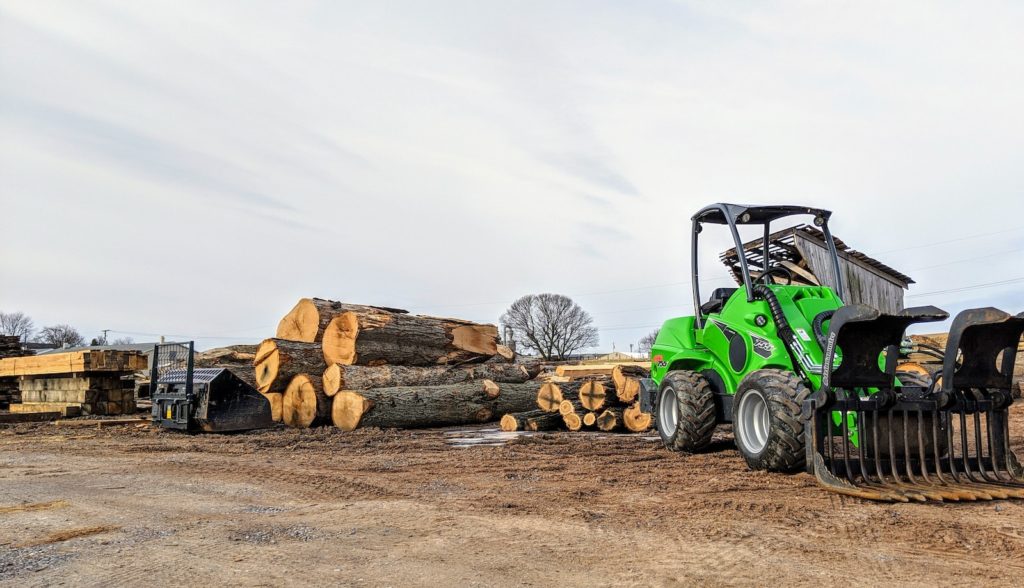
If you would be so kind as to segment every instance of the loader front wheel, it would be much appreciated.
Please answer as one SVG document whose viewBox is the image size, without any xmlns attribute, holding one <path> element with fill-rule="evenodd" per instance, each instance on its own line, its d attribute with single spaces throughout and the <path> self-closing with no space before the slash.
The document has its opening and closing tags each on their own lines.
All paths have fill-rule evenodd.
<svg viewBox="0 0 1024 588">
<path fill-rule="evenodd" d="M 749 374 L 741 383 L 733 400 L 733 428 L 736 445 L 751 469 L 784 472 L 792 472 L 804 469 L 806 461 L 804 438 L 804 424 L 801 418 L 801 406 L 810 394 L 810 390 L 796 374 L 782 370 L 764 369 Z"/>
<path fill-rule="evenodd" d="M 702 451 L 710 445 L 716 422 L 716 415 L 713 391 L 707 380 L 697 372 L 678 370 L 669 372 L 662 381 L 655 410 L 657 429 L 666 447 L 673 451 L 696 452 Z"/>
</svg>

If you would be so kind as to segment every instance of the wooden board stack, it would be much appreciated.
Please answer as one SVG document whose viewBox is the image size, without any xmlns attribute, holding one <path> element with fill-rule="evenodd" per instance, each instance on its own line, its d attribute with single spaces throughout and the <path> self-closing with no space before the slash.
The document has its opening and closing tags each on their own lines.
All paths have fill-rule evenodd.
<svg viewBox="0 0 1024 588">
<path fill-rule="evenodd" d="M 0 359 L 0 377 L 17 378 L 21 403 L 10 403 L 10 412 L 15 413 L 56 412 L 63 416 L 135 414 L 136 410 L 133 375 L 135 371 L 147 369 L 146 357 L 138 352 L 85 350 L 76 352 L 47 354 L 27 357 Z"/>
<path fill-rule="evenodd" d="M 455 319 L 413 315 L 403 310 L 345 303 L 316 298 L 304 298 L 280 321 L 275 338 L 265 339 L 257 349 L 254 361 L 256 388 L 270 400 L 274 419 L 293 427 L 303 428 L 320 425 L 333 425 L 348 431 L 364 426 L 406 428 L 472 424 L 496 420 L 501 414 L 527 410 L 535 401 L 540 382 L 531 382 L 528 370 L 515 362 L 511 350 L 499 344 L 497 326 Z"/>
<path fill-rule="evenodd" d="M 10 404 L 20 402 L 20 394 L 16 377 L 0 377 L 0 409 L 7 409 Z M 32 351 L 22 349 L 21 340 L 19 336 L 12 336 L 4 335 L 0 337 L 0 359 L 12 357 L 20 357 L 28 355 L 32 355 Z"/>
<path fill-rule="evenodd" d="M 559 366 L 553 377 L 548 377 L 537 393 L 534 410 L 507 414 L 502 417 L 501 429 L 508 432 L 521 430 L 540 431 L 563 428 L 570 431 L 578 431 L 585 428 L 608 432 L 617 431 L 637 433 L 648 430 L 652 424 L 651 414 L 642 412 L 639 402 L 640 378 L 649 375 L 649 364 L 627 364 L 575 366 Z"/>
</svg>

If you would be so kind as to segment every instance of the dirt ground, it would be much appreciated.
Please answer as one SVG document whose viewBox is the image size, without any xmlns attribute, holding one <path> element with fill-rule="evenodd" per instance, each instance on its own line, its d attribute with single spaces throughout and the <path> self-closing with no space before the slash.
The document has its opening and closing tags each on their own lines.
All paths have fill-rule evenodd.
<svg viewBox="0 0 1024 588">
<path fill-rule="evenodd" d="M 698 455 L 672 454 L 652 436 L 551 433 L 497 440 L 486 431 L 276 430 L 245 434 L 193 436 L 145 428 L 67 429 L 40 423 L 0 429 L 0 584 L 20 587 L 64 585 L 419 586 L 526 585 L 604 586 L 883 584 L 934 586 L 975 583 L 1019 586 L 1024 566 L 1024 502 L 890 505 L 848 499 L 820 490 L 810 476 L 747 472 L 726 429 L 717 434 L 714 452 Z M 1012 423 L 1017 454 L 1024 454 L 1024 410 L 1017 406 Z"/>
</svg>

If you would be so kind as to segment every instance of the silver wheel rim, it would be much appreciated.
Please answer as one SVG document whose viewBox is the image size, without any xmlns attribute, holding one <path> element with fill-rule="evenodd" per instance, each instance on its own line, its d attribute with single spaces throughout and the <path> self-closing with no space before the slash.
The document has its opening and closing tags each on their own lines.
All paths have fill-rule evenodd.
<svg viewBox="0 0 1024 588">
<path fill-rule="evenodd" d="M 658 408 L 658 420 L 659 430 L 669 435 L 674 433 L 678 424 L 678 412 L 677 399 L 674 390 L 667 386 L 661 393 Z"/>
<path fill-rule="evenodd" d="M 767 403 L 761 391 L 751 389 L 740 399 L 735 426 L 738 440 L 749 453 L 756 454 L 760 453 L 767 444 L 770 428 L 770 418 Z"/>
</svg>

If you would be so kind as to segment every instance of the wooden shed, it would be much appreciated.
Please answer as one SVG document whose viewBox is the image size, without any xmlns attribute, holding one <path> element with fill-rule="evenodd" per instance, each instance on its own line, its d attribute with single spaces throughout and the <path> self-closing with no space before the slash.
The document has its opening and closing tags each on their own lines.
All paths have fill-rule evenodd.
<svg viewBox="0 0 1024 588">
<path fill-rule="evenodd" d="M 840 239 L 834 237 L 843 274 L 843 291 L 839 294 L 846 304 L 865 304 L 886 312 L 896 312 L 904 308 L 904 292 L 914 281 L 908 276 L 866 255 L 851 248 Z M 769 256 L 768 265 L 785 267 L 793 274 L 793 284 L 820 285 L 831 285 L 835 283 L 833 267 L 822 232 L 810 225 L 799 225 L 769 234 Z M 765 268 L 762 238 L 744 243 L 744 252 L 752 278 L 758 277 Z M 722 253 L 720 257 L 738 283 L 742 283 L 737 251 L 735 247 Z M 784 281 L 774 277 L 777 282 Z"/>
</svg>

